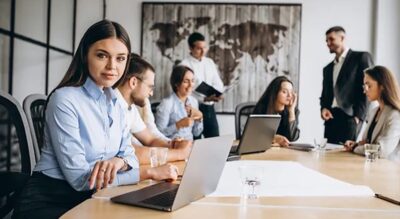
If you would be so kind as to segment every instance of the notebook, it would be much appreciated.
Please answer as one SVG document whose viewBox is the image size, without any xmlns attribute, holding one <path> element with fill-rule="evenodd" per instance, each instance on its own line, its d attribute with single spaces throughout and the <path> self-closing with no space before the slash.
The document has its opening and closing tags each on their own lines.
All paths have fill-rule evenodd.
<svg viewBox="0 0 400 219">
<path fill-rule="evenodd" d="M 165 211 L 173 211 L 182 207 L 211 193 L 215 190 L 222 172 L 234 138 L 233 136 L 223 136 L 219 137 L 202 139 L 195 141 L 189 158 L 186 165 L 180 184 L 169 182 L 163 182 L 144 188 L 124 194 L 111 198 L 111 201 L 123 204 L 148 208 Z"/>
<path fill-rule="evenodd" d="M 268 114 L 261 115 L 257 114 L 251 114 L 247 120 L 245 126 L 239 145 L 237 147 L 233 146 L 229 155 L 228 160 L 232 160 L 236 157 L 243 154 L 263 152 L 270 148 L 275 134 L 279 125 L 281 117 L 280 115 L 266 115 Z"/>
<path fill-rule="evenodd" d="M 195 91 L 204 95 L 207 97 L 214 95 L 218 97 L 222 95 L 222 93 L 203 81 L 195 90 Z"/>
</svg>

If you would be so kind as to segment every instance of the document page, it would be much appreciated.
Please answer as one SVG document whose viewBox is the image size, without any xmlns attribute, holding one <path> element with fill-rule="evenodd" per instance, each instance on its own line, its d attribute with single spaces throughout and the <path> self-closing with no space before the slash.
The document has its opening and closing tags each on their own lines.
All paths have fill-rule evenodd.
<svg viewBox="0 0 400 219">
<path fill-rule="evenodd" d="M 261 166 L 263 170 L 260 186 L 260 192 L 259 196 L 370 196 L 374 196 L 374 192 L 369 187 L 360 185 L 355 185 L 341 181 L 308 168 L 296 162 L 286 161 L 234 161 L 226 163 L 216 191 L 208 196 L 241 196 L 243 187 L 242 184 L 239 171 L 239 167 L 244 165 Z"/>
</svg>

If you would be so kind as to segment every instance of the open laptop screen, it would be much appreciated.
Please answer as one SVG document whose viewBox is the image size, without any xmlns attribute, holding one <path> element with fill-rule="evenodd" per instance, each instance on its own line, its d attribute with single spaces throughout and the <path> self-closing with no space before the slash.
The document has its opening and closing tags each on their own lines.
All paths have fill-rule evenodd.
<svg viewBox="0 0 400 219">
<path fill-rule="evenodd" d="M 240 143 L 238 147 L 238 154 L 244 154 L 251 153 L 262 152 L 270 148 L 275 134 L 279 125 L 281 117 L 280 115 L 276 115 L 262 114 L 264 115 L 256 114 L 251 114 L 248 119 L 245 126 L 243 134 L 241 138 Z"/>
</svg>

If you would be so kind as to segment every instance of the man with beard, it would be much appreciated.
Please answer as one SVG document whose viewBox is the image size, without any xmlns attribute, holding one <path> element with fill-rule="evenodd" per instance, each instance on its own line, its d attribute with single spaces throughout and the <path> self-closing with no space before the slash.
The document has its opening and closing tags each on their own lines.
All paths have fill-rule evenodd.
<svg viewBox="0 0 400 219">
<path fill-rule="evenodd" d="M 136 54 L 131 54 L 129 69 L 126 76 L 116 90 L 119 103 L 126 109 L 126 115 L 130 131 L 132 134 L 132 144 L 135 149 L 135 152 L 141 164 L 149 163 L 150 151 L 150 147 L 165 147 L 169 148 L 167 160 L 169 161 L 184 160 L 188 157 L 191 149 L 191 143 L 192 142 L 178 139 L 167 141 L 164 139 L 158 137 L 147 128 L 138 111 L 135 105 L 142 107 L 146 105 L 146 99 L 153 95 L 155 74 L 154 69 L 149 63 Z"/>
<path fill-rule="evenodd" d="M 321 112 L 321 116 L 325 123 L 324 137 L 328 139 L 328 143 L 339 143 L 344 142 L 349 139 L 355 140 L 357 136 L 357 132 L 366 116 L 367 100 L 363 92 L 363 84 L 364 70 L 373 64 L 371 55 L 367 52 L 362 52 L 354 51 L 345 46 L 345 40 L 346 36 L 344 28 L 339 26 L 334 26 L 326 31 L 326 42 L 330 52 L 335 54 L 335 59 L 323 69 L 323 87 L 320 99 Z"/>
</svg>

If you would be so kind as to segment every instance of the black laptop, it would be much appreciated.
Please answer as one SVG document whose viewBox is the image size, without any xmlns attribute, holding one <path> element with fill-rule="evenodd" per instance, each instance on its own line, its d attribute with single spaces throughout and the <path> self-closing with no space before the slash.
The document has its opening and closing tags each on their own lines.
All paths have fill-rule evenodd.
<svg viewBox="0 0 400 219">
<path fill-rule="evenodd" d="M 246 122 L 245 126 L 239 145 L 232 147 L 229 155 L 228 160 L 234 160 L 241 155 L 244 154 L 263 152 L 270 148 L 275 134 L 279 125 L 281 117 L 280 115 L 258 114 L 251 114 L 248 118 Z"/>
<path fill-rule="evenodd" d="M 213 192 L 216 188 L 223 170 L 226 160 L 234 138 L 233 136 L 222 136 L 220 137 L 201 139 L 195 141 L 182 178 L 180 184 L 169 182 L 163 182 L 131 192 L 111 198 L 111 201 L 123 204 L 149 208 L 165 211 L 173 211 L 203 197 Z"/>
</svg>

